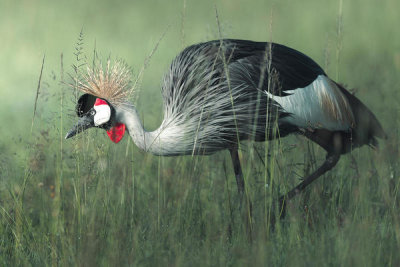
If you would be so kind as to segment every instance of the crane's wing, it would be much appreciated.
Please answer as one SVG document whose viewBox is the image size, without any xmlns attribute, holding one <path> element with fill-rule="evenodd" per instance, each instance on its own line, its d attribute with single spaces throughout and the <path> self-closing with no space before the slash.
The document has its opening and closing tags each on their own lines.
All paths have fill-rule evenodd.
<svg viewBox="0 0 400 267">
<path fill-rule="evenodd" d="M 298 51 L 280 44 L 263 42 L 256 42 L 244 40 L 237 40 L 227 39 L 229 40 L 213 41 L 216 46 L 219 42 L 224 51 L 224 55 L 228 63 L 231 68 L 240 68 L 247 71 L 252 83 L 256 83 L 258 88 L 264 91 L 268 91 L 276 95 L 285 96 L 287 91 L 303 88 L 310 84 L 320 75 L 326 75 L 322 68 L 314 61 L 309 57 Z"/>
<path fill-rule="evenodd" d="M 301 128 L 324 129 L 331 131 L 347 131 L 355 126 L 355 119 L 349 98 L 342 88 L 328 78 L 320 66 L 309 57 L 300 52 L 280 44 L 226 39 L 192 45 L 185 49 L 174 59 L 168 72 L 164 77 L 162 89 L 164 101 L 164 119 L 161 126 L 163 134 L 175 137 L 182 144 L 180 153 L 198 152 L 201 147 L 205 153 L 226 148 L 228 143 L 233 143 L 249 138 L 261 141 L 279 136 L 284 136 Z"/>
<path fill-rule="evenodd" d="M 239 140 L 251 138 L 259 141 L 285 135 L 296 130 L 297 126 L 288 123 L 279 125 L 279 134 L 273 122 L 290 115 L 290 111 L 286 111 L 275 101 L 271 97 L 267 97 L 266 92 L 279 96 L 289 95 L 291 90 L 309 85 L 319 75 L 324 75 L 323 70 L 313 61 L 303 54 L 292 49 L 277 44 L 235 40 L 218 40 L 209 42 L 193 45 L 183 50 L 173 61 L 169 70 L 164 77 L 162 89 L 164 104 L 164 119 L 161 126 L 161 134 L 179 139 L 182 147 L 191 148 L 198 145 L 206 151 L 218 150 L 227 147 L 227 143 L 235 143 Z M 194 141 L 188 140 L 195 135 Z"/>
<path fill-rule="evenodd" d="M 232 53 L 232 61 L 229 65 L 232 73 L 232 80 L 240 82 L 241 79 L 247 83 L 256 82 L 253 87 L 258 89 L 264 91 L 268 98 L 281 107 L 281 112 L 290 115 L 281 118 L 280 122 L 295 126 L 302 128 L 323 128 L 329 130 L 341 130 L 346 131 L 354 126 L 354 116 L 347 98 L 336 84 L 327 76 L 320 66 L 307 56 L 298 51 L 282 45 L 271 43 L 252 43 L 248 41 L 232 40 L 227 40 L 228 45 L 227 54 Z M 238 76 L 237 80 L 234 76 Z"/>
<path fill-rule="evenodd" d="M 164 102 L 164 119 L 161 126 L 161 134 L 174 137 L 181 144 L 179 153 L 197 152 L 198 147 L 204 153 L 226 148 L 230 144 L 249 138 L 260 141 L 286 135 L 297 130 L 297 125 L 285 122 L 282 118 L 292 117 L 291 110 L 287 110 L 271 97 L 267 97 L 267 93 L 281 97 L 292 94 L 291 90 L 305 87 L 314 81 L 318 75 L 324 75 L 323 70 L 313 61 L 308 57 L 297 51 L 278 44 L 235 40 L 217 40 L 190 46 L 182 51 L 173 61 L 169 70 L 164 77 L 162 91 Z M 277 131 L 274 122 L 278 122 L 279 126 Z"/>
</svg>

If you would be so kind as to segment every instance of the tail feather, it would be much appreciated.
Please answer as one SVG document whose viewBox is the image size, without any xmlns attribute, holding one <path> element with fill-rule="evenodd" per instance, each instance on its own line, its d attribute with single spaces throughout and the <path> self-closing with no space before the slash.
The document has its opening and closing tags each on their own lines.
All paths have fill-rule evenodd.
<svg viewBox="0 0 400 267">
<path fill-rule="evenodd" d="M 375 137 L 386 139 L 387 136 L 382 127 L 380 123 L 374 114 L 357 98 L 348 91 L 340 84 L 336 83 L 336 84 L 340 89 L 342 93 L 346 96 L 349 102 L 354 115 L 355 120 L 356 124 L 353 130 L 353 137 L 355 137 L 355 143 L 359 145 L 367 144 L 373 147 L 377 147 L 378 143 Z"/>
</svg>

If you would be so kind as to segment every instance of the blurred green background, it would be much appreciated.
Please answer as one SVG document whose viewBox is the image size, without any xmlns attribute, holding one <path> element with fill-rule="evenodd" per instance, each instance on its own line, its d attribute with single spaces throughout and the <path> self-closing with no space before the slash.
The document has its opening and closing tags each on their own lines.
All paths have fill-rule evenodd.
<svg viewBox="0 0 400 267">
<path fill-rule="evenodd" d="M 362 265 L 399 265 L 400 222 L 398 205 L 399 170 L 399 117 L 400 55 L 399 18 L 400 2 L 396 0 L 274 1 L 193 1 L 104 1 L 22 1 L 0 0 L 0 132 L 0 188 L 1 224 L 0 259 L 2 265 L 110 265 L 240 265 L 254 263 L 258 265 Z M 73 72 L 75 46 L 79 33 L 83 29 L 85 53 L 89 59 L 95 46 L 100 55 L 122 58 L 131 66 L 136 76 L 162 35 L 166 31 L 141 80 L 137 106 L 147 129 L 156 129 L 162 119 L 160 85 L 162 76 L 172 59 L 187 45 L 220 38 L 214 9 L 218 10 L 223 37 L 278 42 L 302 51 L 322 66 L 330 76 L 350 88 L 379 118 L 389 137 L 377 152 L 365 147 L 342 159 L 338 166 L 303 197 L 299 197 L 289 213 L 289 218 L 272 232 L 266 219 L 277 196 L 297 182 L 324 158 L 322 151 L 297 136 L 259 148 L 272 153 L 277 160 L 265 161 L 276 176 L 273 189 L 269 187 L 262 162 L 253 158 L 253 149 L 243 151 L 243 157 L 255 215 L 251 241 L 237 207 L 235 186 L 228 153 L 223 151 L 209 157 L 186 157 L 162 158 L 143 154 L 126 138 L 118 145 L 111 144 L 103 132 L 95 131 L 69 142 L 61 140 L 75 120 L 72 90 L 60 83 L 62 54 L 65 79 Z M 36 92 L 42 60 L 45 54 L 45 62 L 33 133 L 31 127 Z"/>
<path fill-rule="evenodd" d="M 171 26 L 156 52 L 144 77 L 143 93 L 145 103 L 148 95 L 158 94 L 161 78 L 174 56 L 185 46 L 219 37 L 216 25 L 214 5 L 218 8 L 224 37 L 256 40 L 260 41 L 271 40 L 293 47 L 309 55 L 322 65 L 333 78 L 339 75 L 339 80 L 353 87 L 360 87 L 367 103 L 371 107 L 368 96 L 378 94 L 382 89 L 382 83 L 390 82 L 385 76 L 363 75 L 367 73 L 395 72 L 400 69 L 398 28 L 399 20 L 397 13 L 399 9 L 398 1 L 343 1 L 342 13 L 343 19 L 342 46 L 338 75 L 336 72 L 336 47 L 338 43 L 337 32 L 339 8 L 340 1 L 188 1 L 64 1 L 12 1 L 2 0 L 0 4 L 0 25 L 1 29 L 0 56 L 2 77 L 0 81 L 1 114 L 4 121 L 13 121 L 12 131 L 4 131 L 7 136 L 21 133 L 33 109 L 33 104 L 42 58 L 46 54 L 44 78 L 48 78 L 53 71 L 59 75 L 60 53 L 64 54 L 65 71 L 71 72 L 70 66 L 73 59 L 74 46 L 79 32 L 83 28 L 86 48 L 89 53 L 97 42 L 97 49 L 102 53 L 124 58 L 137 72 L 168 25 Z M 145 112 L 152 112 L 151 116 L 161 117 L 159 105 Z"/>
</svg>

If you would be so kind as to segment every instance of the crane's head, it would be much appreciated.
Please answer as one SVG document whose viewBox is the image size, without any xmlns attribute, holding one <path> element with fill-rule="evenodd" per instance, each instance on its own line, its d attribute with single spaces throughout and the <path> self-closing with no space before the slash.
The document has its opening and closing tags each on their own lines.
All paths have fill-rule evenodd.
<svg viewBox="0 0 400 267">
<path fill-rule="evenodd" d="M 122 138 L 125 132 L 125 125 L 116 119 L 116 108 L 127 103 L 129 98 L 133 93 L 133 88 L 131 85 L 131 70 L 122 60 L 117 60 L 112 63 L 108 58 L 105 68 L 100 61 L 95 61 L 92 67 L 87 66 L 85 73 L 79 73 L 78 77 L 74 78 L 74 83 L 70 86 L 80 90 L 85 93 L 79 99 L 76 107 L 76 111 L 79 118 L 78 122 L 74 126 L 67 134 L 65 138 L 69 138 L 89 128 L 94 127 L 105 129 L 113 142 L 118 143 Z"/>
<path fill-rule="evenodd" d="M 76 112 L 79 118 L 77 123 L 73 127 L 67 134 L 65 138 L 68 139 L 85 130 L 94 127 L 100 128 L 106 130 L 108 135 L 113 142 L 117 143 L 123 138 L 125 131 L 125 124 L 121 123 L 116 120 L 115 111 L 114 107 L 105 99 L 99 98 L 89 94 L 85 94 L 80 97 L 76 106 Z"/>
</svg>

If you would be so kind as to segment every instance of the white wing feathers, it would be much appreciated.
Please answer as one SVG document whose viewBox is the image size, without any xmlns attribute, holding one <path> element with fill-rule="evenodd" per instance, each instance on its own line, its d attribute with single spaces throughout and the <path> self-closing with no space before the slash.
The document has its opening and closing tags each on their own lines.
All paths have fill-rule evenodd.
<svg viewBox="0 0 400 267">
<path fill-rule="evenodd" d="M 348 130 L 352 127 L 354 127 L 354 116 L 347 99 L 336 85 L 336 84 L 327 77 L 323 75 L 319 75 L 315 81 L 309 85 L 303 88 L 299 88 L 285 92 L 290 95 L 284 96 L 276 96 L 266 91 L 267 96 L 274 100 L 283 108 L 285 112 L 292 114 L 282 119 L 282 121 L 295 125 L 301 128 L 312 128 L 310 129 L 323 128 L 329 130 Z"/>
</svg>

